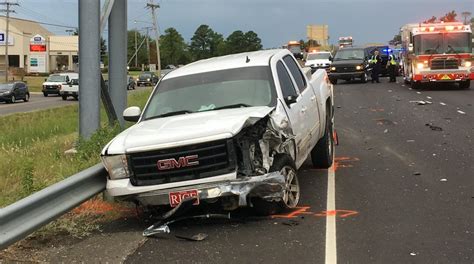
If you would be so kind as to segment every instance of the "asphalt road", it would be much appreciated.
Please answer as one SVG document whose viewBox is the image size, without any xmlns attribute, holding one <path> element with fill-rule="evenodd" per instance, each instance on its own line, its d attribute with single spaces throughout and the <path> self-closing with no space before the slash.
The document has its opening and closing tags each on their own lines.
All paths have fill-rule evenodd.
<svg viewBox="0 0 474 264">
<path fill-rule="evenodd" d="M 0 116 L 2 116 L 17 113 L 28 112 L 53 108 L 69 105 L 77 103 L 78 102 L 71 97 L 69 97 L 65 102 L 61 97 L 57 95 L 49 95 L 48 97 L 44 97 L 42 93 L 35 93 L 31 95 L 29 102 L 24 102 L 20 100 L 14 104 L 0 103 Z M 137 87 L 136 90 L 131 90 L 128 92 L 133 92 L 139 90 L 147 88 L 145 87 Z"/>
<path fill-rule="evenodd" d="M 68 247 L 51 248 L 51 262 L 197 263 L 474 263 L 474 166 L 473 162 L 474 112 L 473 102 L 474 90 L 459 90 L 454 87 L 433 87 L 421 90 L 412 90 L 401 83 L 393 84 L 384 79 L 381 84 L 341 83 L 335 86 L 336 104 L 336 125 L 339 141 L 336 151 L 336 163 L 331 170 L 315 170 L 308 161 L 298 173 L 302 190 L 300 207 L 295 211 L 271 217 L 255 217 L 247 209 L 234 213 L 232 220 L 188 220 L 171 225 L 171 234 L 144 239 L 140 233 L 152 223 L 132 217 L 106 225 L 101 232 Z M 209 236 L 199 243 L 178 239 L 175 235 L 190 236 L 203 232 Z"/>
<path fill-rule="evenodd" d="M 455 87 L 443 87 L 433 86 L 420 90 L 412 90 L 401 83 L 393 84 L 383 80 L 381 84 L 342 83 L 335 86 L 336 100 L 336 126 L 340 144 L 336 149 L 337 162 L 334 169 L 335 185 L 331 185 L 331 171 L 313 169 L 308 162 L 299 172 L 302 189 L 301 209 L 292 214 L 270 218 L 242 221 L 189 221 L 172 226 L 172 234 L 191 235 L 205 232 L 209 237 L 201 242 L 190 242 L 181 240 L 170 235 L 149 239 L 127 258 L 126 263 L 314 263 L 439 263 L 474 263 L 474 167 L 473 163 L 474 111 L 473 102 L 474 90 L 459 90 Z M 414 101 L 429 101 L 424 106 Z M 328 202 L 335 197 L 335 203 Z"/>
</svg>

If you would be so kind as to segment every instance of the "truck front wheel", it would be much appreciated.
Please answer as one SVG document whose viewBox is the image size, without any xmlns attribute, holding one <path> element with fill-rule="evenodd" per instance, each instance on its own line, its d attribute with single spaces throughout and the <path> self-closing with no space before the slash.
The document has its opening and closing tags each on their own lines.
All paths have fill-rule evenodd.
<svg viewBox="0 0 474 264">
<path fill-rule="evenodd" d="M 329 115 L 326 121 L 325 135 L 319 141 L 316 146 L 312 149 L 311 154 L 311 159 L 314 166 L 318 168 L 328 168 L 332 166 L 333 160 L 334 147 L 333 128 L 333 122 Z"/>
<path fill-rule="evenodd" d="M 287 210 L 296 207 L 299 201 L 300 195 L 300 189 L 299 182 L 297 176 L 296 167 L 292 158 L 288 155 L 279 154 L 275 156 L 273 164 L 270 169 L 270 172 L 275 172 L 279 171 L 285 178 L 284 194 L 281 200 L 277 202 L 270 202 L 256 197 L 252 199 L 252 203 L 255 211 L 258 215 L 262 215 L 266 216 L 274 214 L 279 212 L 283 210 Z"/>
</svg>

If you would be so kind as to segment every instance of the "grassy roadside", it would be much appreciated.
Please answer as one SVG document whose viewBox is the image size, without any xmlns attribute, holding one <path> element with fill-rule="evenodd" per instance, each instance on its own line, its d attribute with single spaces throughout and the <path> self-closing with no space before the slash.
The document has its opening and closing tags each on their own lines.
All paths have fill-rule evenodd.
<svg viewBox="0 0 474 264">
<path fill-rule="evenodd" d="M 79 155 L 68 155 L 63 153 L 72 147 L 74 143 L 78 141 L 78 105 L 72 105 L 64 107 L 29 113 L 22 113 L 0 117 L 0 166 L 3 178 L 0 182 L 0 208 L 12 203 L 34 192 L 61 180 L 100 161 L 99 156 L 100 148 L 120 130 L 107 128 L 102 129 L 93 137 L 93 141 L 80 142 L 78 146 Z M 144 106 L 151 90 L 130 94 L 128 99 L 129 105 Z M 102 119 L 105 127 L 107 119 L 102 109 Z"/>
</svg>

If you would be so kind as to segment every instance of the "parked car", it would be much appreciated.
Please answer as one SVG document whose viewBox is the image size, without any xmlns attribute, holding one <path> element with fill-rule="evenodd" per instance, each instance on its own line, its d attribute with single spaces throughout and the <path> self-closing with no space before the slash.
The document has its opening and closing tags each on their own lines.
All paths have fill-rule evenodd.
<svg viewBox="0 0 474 264">
<path fill-rule="evenodd" d="M 153 72 L 142 72 L 144 73 L 140 74 L 137 80 L 137 85 L 140 86 L 142 85 L 147 86 L 153 86 L 159 81 L 159 77 Z"/>
<path fill-rule="evenodd" d="M 74 98 L 76 100 L 78 100 L 79 94 L 79 79 L 71 79 L 69 83 L 66 85 L 62 85 L 62 87 L 60 91 L 60 94 L 63 100 L 68 100 L 66 99 L 70 96 Z"/>
<path fill-rule="evenodd" d="M 371 72 L 371 69 L 368 62 L 370 54 L 369 55 L 370 48 L 358 47 L 344 47 L 346 48 L 339 49 L 336 54 L 330 68 L 329 77 L 332 83 L 337 84 L 338 79 L 342 79 L 348 81 L 358 78 L 364 83 L 367 82 L 369 76 Z"/>
<path fill-rule="evenodd" d="M 24 102 L 28 102 L 30 98 L 30 95 L 28 87 L 24 82 L 20 82 L 19 81 L 15 82 L 6 84 L 0 84 L 0 102 L 10 103 L 14 103 L 18 100 L 23 100 Z"/>
<path fill-rule="evenodd" d="M 127 90 L 135 90 L 136 88 L 136 84 L 135 79 L 131 76 L 127 76 L 128 81 L 127 86 Z"/>
<path fill-rule="evenodd" d="M 320 69 L 312 75 L 309 68 L 302 69 L 292 54 L 285 49 L 244 53 L 198 61 L 175 70 L 164 77 L 155 88 L 143 111 L 138 107 L 129 107 L 122 113 L 126 121 L 138 122 L 120 134 L 107 144 L 100 155 L 109 174 L 106 187 L 108 194 L 117 199 L 137 202 L 145 206 L 175 207 L 190 197 L 196 203 L 219 203 L 226 211 L 245 206 L 253 206 L 260 214 L 269 214 L 281 209 L 297 207 L 300 195 L 300 188 L 297 172 L 309 155 L 316 167 L 329 168 L 333 161 L 333 86 L 329 83 L 326 71 Z"/>
<path fill-rule="evenodd" d="M 306 58 L 305 65 L 307 67 L 311 67 L 311 68 L 313 72 L 317 70 L 318 69 L 322 69 L 329 70 L 332 62 L 333 58 L 331 53 L 327 51 L 320 51 L 318 52 L 314 52 L 308 53 Z"/>
<path fill-rule="evenodd" d="M 46 97 L 50 94 L 55 94 L 60 95 L 60 91 L 63 85 L 68 85 L 70 81 L 70 80 L 79 78 L 79 74 L 77 73 L 60 73 L 58 74 L 53 74 L 48 77 L 45 81 L 42 86 L 42 91 L 44 96 Z"/>
</svg>

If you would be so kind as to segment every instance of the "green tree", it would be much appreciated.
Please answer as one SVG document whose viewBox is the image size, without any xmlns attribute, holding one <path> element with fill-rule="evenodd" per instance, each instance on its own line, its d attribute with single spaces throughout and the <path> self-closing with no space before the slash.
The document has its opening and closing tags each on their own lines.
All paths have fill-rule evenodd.
<svg viewBox="0 0 474 264">
<path fill-rule="evenodd" d="M 454 10 L 446 14 L 442 17 L 441 16 L 440 21 L 447 22 L 457 22 L 456 16 L 457 18 L 457 14 Z"/>
<path fill-rule="evenodd" d="M 169 28 L 165 30 L 165 34 L 161 36 L 160 43 L 161 63 L 163 68 L 164 67 L 171 64 L 175 65 L 188 63 L 187 59 L 190 57 L 186 56 L 187 50 L 186 44 L 183 38 L 179 32 L 174 28 Z"/>
<path fill-rule="evenodd" d="M 194 60 L 198 60 L 207 58 L 211 57 L 211 46 L 212 38 L 215 32 L 207 25 L 200 25 L 195 32 L 191 39 L 190 50 Z"/>
<path fill-rule="evenodd" d="M 247 45 L 247 47 L 246 51 L 255 51 L 260 50 L 262 49 L 261 40 L 258 36 L 258 34 L 253 31 L 249 31 L 245 33 L 245 37 Z"/>
<path fill-rule="evenodd" d="M 226 42 L 226 53 L 229 54 L 233 54 L 247 51 L 247 43 L 245 35 L 241 30 L 237 30 L 232 33 L 227 37 Z"/>
<path fill-rule="evenodd" d="M 211 57 L 223 55 L 225 54 L 220 53 L 219 46 L 222 50 L 222 46 L 224 42 L 224 39 L 222 35 L 216 32 L 212 31 L 211 33 L 210 31 L 210 55 Z"/>
</svg>

